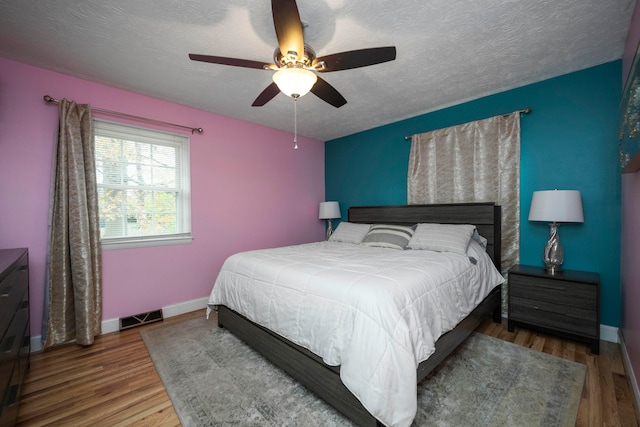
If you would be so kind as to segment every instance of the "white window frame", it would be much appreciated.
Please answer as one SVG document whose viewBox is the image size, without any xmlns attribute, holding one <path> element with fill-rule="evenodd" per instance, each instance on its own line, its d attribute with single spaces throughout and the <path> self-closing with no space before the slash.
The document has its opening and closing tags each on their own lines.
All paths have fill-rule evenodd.
<svg viewBox="0 0 640 427">
<path fill-rule="evenodd" d="M 191 229 L 191 201 L 190 178 L 190 138 L 185 135 L 172 133 L 100 119 L 94 119 L 94 128 L 96 136 L 111 136 L 116 138 L 125 139 L 124 135 L 136 135 L 128 138 L 142 142 L 159 145 L 168 145 L 180 148 L 176 151 L 180 157 L 180 189 L 177 202 L 179 207 L 177 220 L 178 232 L 173 234 L 101 238 L 102 249 L 107 250 L 181 244 L 190 244 L 193 239 Z M 108 187 L 103 184 L 97 183 L 98 189 Z"/>
</svg>

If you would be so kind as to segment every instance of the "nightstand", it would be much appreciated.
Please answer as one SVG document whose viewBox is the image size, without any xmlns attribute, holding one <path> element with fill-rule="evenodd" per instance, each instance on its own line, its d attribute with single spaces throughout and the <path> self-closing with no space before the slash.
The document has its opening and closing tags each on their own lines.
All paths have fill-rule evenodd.
<svg viewBox="0 0 640 427">
<path fill-rule="evenodd" d="M 600 290 L 600 276 L 596 273 L 567 270 L 557 272 L 553 275 L 548 274 L 545 268 L 522 265 L 516 265 L 509 270 L 508 311 L 508 329 L 511 333 L 516 325 L 527 326 L 567 338 L 590 343 L 592 354 L 599 354 L 600 324 L 599 298 Z"/>
</svg>

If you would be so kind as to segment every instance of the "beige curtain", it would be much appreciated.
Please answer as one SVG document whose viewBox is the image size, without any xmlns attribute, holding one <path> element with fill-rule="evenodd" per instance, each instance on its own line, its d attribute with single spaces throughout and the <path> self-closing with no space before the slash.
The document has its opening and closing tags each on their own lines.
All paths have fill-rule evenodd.
<svg viewBox="0 0 640 427">
<path fill-rule="evenodd" d="M 413 135 L 409 162 L 408 181 L 408 204 L 416 204 L 482 202 L 494 202 L 502 206 L 502 269 L 504 273 L 519 260 L 519 226 L 520 112 L 515 112 L 509 115 L 500 116 L 425 133 Z"/>
<path fill-rule="evenodd" d="M 82 345 L 90 345 L 101 331 L 102 305 L 101 262 L 101 252 L 99 236 L 98 205 L 94 154 L 94 139 L 93 122 L 89 105 L 80 105 L 65 99 L 60 102 L 59 111 L 60 117 L 57 150 L 54 160 L 54 174 L 52 182 L 50 213 L 50 234 L 49 238 L 45 310 L 43 329 L 43 348 L 73 340 Z"/>
</svg>

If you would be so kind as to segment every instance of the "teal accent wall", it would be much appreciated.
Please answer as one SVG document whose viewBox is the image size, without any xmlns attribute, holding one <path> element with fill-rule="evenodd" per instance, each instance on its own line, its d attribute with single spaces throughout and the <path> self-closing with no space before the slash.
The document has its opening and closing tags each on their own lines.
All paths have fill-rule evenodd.
<svg viewBox="0 0 640 427">
<path fill-rule="evenodd" d="M 560 226 L 560 236 L 566 254 L 563 268 L 598 272 L 601 276 L 601 323 L 619 328 L 621 316 L 620 257 L 621 198 L 617 135 L 618 131 L 618 105 L 622 90 L 620 60 L 525 86 L 334 140 L 325 142 L 325 173 L 326 199 L 341 202 L 342 219 L 346 220 L 348 206 L 407 204 L 406 188 L 410 141 L 404 141 L 404 136 L 433 130 L 507 113 L 530 106 L 533 112 L 521 116 L 521 230 L 520 263 L 542 266 L 542 249 L 547 239 L 549 229 L 548 224 L 529 222 L 527 218 L 533 190 L 574 189 L 581 191 L 585 218 L 584 224 L 564 224 Z"/>
</svg>

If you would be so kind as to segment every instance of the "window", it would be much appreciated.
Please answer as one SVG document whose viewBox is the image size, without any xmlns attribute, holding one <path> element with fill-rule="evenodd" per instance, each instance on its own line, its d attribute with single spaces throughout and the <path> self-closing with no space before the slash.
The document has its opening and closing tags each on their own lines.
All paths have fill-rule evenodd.
<svg viewBox="0 0 640 427">
<path fill-rule="evenodd" d="M 99 202 L 100 230 L 101 241 L 104 249 L 182 243 L 189 243 L 191 239 L 189 148 L 189 138 L 185 136 L 100 120 L 95 120 L 95 141 L 96 171 Z"/>
</svg>

